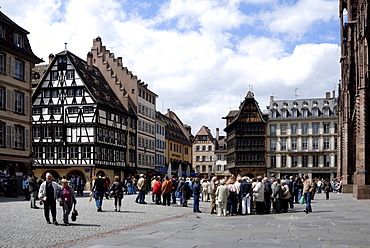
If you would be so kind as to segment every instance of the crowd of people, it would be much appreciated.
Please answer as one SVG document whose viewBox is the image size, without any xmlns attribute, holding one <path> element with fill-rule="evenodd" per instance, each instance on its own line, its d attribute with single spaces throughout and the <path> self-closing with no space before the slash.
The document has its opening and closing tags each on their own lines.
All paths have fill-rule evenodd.
<svg viewBox="0 0 370 248">
<path fill-rule="evenodd" d="M 254 178 L 233 176 L 221 179 L 214 177 L 210 179 L 197 177 L 183 177 L 155 176 L 149 179 L 143 173 L 138 178 L 131 176 L 120 180 L 119 176 L 115 176 L 112 183 L 107 175 L 100 173 L 91 180 L 91 199 L 94 198 L 98 213 L 102 211 L 103 198 L 114 199 L 114 211 L 121 212 L 123 194 L 138 194 L 134 201 L 139 204 L 147 204 L 146 196 L 150 191 L 153 204 L 168 206 L 172 204 L 188 207 L 188 201 L 193 197 L 193 212 L 200 213 L 199 202 L 210 202 L 210 213 L 219 216 L 227 216 L 255 214 L 285 213 L 294 208 L 294 204 L 305 202 L 306 206 L 304 210 L 306 214 L 312 211 L 311 202 L 314 198 L 316 193 L 325 193 L 328 201 L 330 192 L 341 193 L 342 182 L 340 178 L 331 180 L 317 179 L 312 180 L 306 175 L 301 177 L 286 176 L 281 179 L 273 177 L 258 177 Z M 65 225 L 69 226 L 69 216 L 77 202 L 76 196 L 83 196 L 85 181 L 81 176 L 71 176 L 69 182 L 65 177 L 55 180 L 51 174 L 47 173 L 45 179 L 38 181 L 34 173 L 30 173 L 28 177 L 24 176 L 22 184 L 26 200 L 30 201 L 31 208 L 39 209 L 35 202 L 39 199 L 44 206 L 45 223 L 58 225 L 56 218 L 56 201 L 63 209 L 63 220 Z M 51 211 L 52 222 L 50 218 Z"/>
</svg>

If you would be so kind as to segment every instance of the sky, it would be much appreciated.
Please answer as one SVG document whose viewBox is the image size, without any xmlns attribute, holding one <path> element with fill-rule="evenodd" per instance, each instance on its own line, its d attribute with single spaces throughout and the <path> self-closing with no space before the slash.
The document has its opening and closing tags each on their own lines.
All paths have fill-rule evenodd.
<svg viewBox="0 0 370 248">
<path fill-rule="evenodd" d="M 50 52 L 54 54 L 64 51 L 66 42 L 69 51 L 84 59 L 91 49 L 94 37 L 101 37 L 103 44 L 117 57 L 122 57 L 123 65 L 141 80 L 148 84 L 148 88 L 158 95 L 156 109 L 165 114 L 169 108 L 176 113 L 183 123 L 191 126 L 193 136 L 197 133 L 202 125 L 209 127 L 214 137 L 218 127 L 222 136 L 226 123 L 223 118 L 232 110 L 237 110 L 249 90 L 253 92 L 262 112 L 266 112 L 272 95 L 277 100 L 285 100 L 315 98 L 324 98 L 326 92 L 338 91 L 338 85 L 340 77 L 340 34 L 338 0 L 103 0 L 1 0 L 0 4 L 2 12 L 23 28 L 30 32 L 28 36 L 33 52 L 47 63 Z"/>
</svg>

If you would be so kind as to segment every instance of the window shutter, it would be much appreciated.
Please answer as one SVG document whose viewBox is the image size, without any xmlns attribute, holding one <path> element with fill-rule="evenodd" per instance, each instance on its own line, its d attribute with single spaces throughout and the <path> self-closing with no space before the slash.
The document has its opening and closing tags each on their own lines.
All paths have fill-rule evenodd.
<svg viewBox="0 0 370 248">
<path fill-rule="evenodd" d="M 6 59 L 6 74 L 11 75 L 11 56 L 7 56 Z"/>
<path fill-rule="evenodd" d="M 30 149 L 30 130 L 31 129 L 27 128 L 25 130 L 25 149 Z"/>
<path fill-rule="evenodd" d="M 25 95 L 24 107 L 24 111 L 25 115 L 28 115 L 29 114 L 30 106 L 31 105 L 30 102 L 30 98 L 28 94 Z"/>
<path fill-rule="evenodd" d="M 9 89 L 7 89 L 6 97 L 7 101 L 6 104 L 6 108 L 11 111 L 14 111 L 14 91 L 13 91 Z"/>
<path fill-rule="evenodd" d="M 31 82 L 30 77 L 30 64 L 26 62 L 25 64 L 24 62 L 24 68 L 25 72 L 24 79 L 26 82 Z"/>
<path fill-rule="evenodd" d="M 10 146 L 13 147 L 14 147 L 15 139 L 15 128 L 12 124 L 11 129 L 10 142 Z"/>
<path fill-rule="evenodd" d="M 12 147 L 11 140 L 11 127 L 10 125 L 6 125 L 6 146 L 8 147 Z"/>
<path fill-rule="evenodd" d="M 14 57 L 10 57 L 10 75 L 13 76 L 14 76 L 15 72 L 15 58 Z"/>
</svg>

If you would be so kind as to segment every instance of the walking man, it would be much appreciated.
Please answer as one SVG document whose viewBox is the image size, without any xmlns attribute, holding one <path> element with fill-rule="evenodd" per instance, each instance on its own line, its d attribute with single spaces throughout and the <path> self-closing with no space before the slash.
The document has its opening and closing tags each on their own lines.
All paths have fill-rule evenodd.
<svg viewBox="0 0 370 248">
<path fill-rule="evenodd" d="M 313 183 L 311 179 L 309 178 L 307 174 L 304 175 L 303 191 L 306 204 L 306 207 L 304 211 L 307 215 L 309 213 L 307 212 L 312 212 L 311 201 L 312 191 L 313 193 L 314 188 L 315 188 Z"/>
<path fill-rule="evenodd" d="M 42 202 L 43 200 L 44 206 L 44 214 L 46 221 L 47 224 L 51 224 L 49 214 L 49 210 L 51 211 L 53 222 L 53 224 L 58 225 L 58 223 L 56 219 L 56 207 L 57 191 L 59 187 L 59 186 L 56 182 L 52 181 L 53 177 L 50 173 L 46 173 L 46 179 L 40 186 L 39 193 L 39 197 Z"/>
<path fill-rule="evenodd" d="M 31 208 L 35 209 L 39 209 L 40 208 L 36 206 L 36 200 L 39 189 L 39 185 L 37 183 L 37 178 L 34 173 L 35 172 L 31 172 L 30 175 L 29 183 L 30 199 Z"/>
</svg>

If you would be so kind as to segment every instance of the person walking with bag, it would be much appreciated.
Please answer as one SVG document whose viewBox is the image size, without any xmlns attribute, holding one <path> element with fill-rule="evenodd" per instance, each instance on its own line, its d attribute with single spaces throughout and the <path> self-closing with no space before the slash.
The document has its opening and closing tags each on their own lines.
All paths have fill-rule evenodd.
<svg viewBox="0 0 370 248">
<path fill-rule="evenodd" d="M 111 186 L 111 197 L 114 197 L 114 201 L 115 211 L 116 211 L 120 212 L 121 210 L 122 201 L 123 197 L 124 187 L 123 183 L 120 181 L 119 176 L 115 176 L 114 179 L 114 181 Z"/>
<path fill-rule="evenodd" d="M 75 195 L 73 188 L 68 185 L 68 183 L 67 179 L 63 179 L 61 180 L 62 186 L 58 188 L 58 196 L 61 207 L 62 205 L 63 211 L 63 219 L 65 226 L 69 226 L 68 220 L 69 218 L 69 214 L 71 213 L 73 206 L 77 203 Z"/>
</svg>

